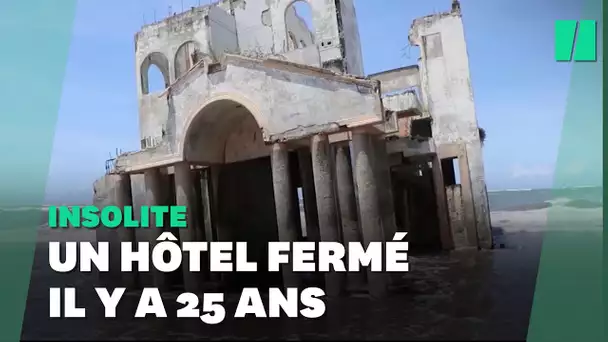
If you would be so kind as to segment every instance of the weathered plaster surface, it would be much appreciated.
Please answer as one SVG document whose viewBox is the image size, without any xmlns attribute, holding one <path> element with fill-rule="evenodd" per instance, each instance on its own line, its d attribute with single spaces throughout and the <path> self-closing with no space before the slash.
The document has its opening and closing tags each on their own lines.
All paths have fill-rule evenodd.
<svg viewBox="0 0 608 342">
<path fill-rule="evenodd" d="M 226 54 L 220 71 L 208 74 L 208 65 L 201 63 L 171 86 L 167 92 L 149 103 L 151 107 L 142 127 L 151 127 L 164 133 L 161 146 L 157 146 L 153 152 L 147 153 L 153 158 L 164 154 L 168 158 L 182 155 L 187 141 L 193 146 L 208 144 L 208 150 L 196 148 L 206 155 L 190 156 L 200 162 L 224 162 L 223 155 L 214 145 L 218 142 L 225 143 L 225 134 L 234 127 L 231 116 L 236 120 L 243 117 L 248 111 L 255 119 L 262 132 L 264 142 L 305 137 L 316 133 L 336 131 L 344 127 L 354 127 L 362 123 L 383 122 L 383 111 L 377 82 L 342 76 L 320 69 L 277 60 L 259 60 Z M 196 133 L 187 136 L 192 124 L 196 125 Z M 230 101 L 230 106 L 225 102 L 218 104 L 213 103 L 222 100 Z"/>
<path fill-rule="evenodd" d="M 421 87 L 420 86 L 419 66 L 415 65 L 390 70 L 379 73 L 368 75 L 369 78 L 381 81 L 383 95 Z"/>
<path fill-rule="evenodd" d="M 270 56 L 287 61 L 318 67 L 331 63 L 333 70 L 363 76 L 360 42 L 353 0 L 299 0 L 310 5 L 312 16 L 312 33 L 306 23 L 296 12 L 293 0 L 247 0 L 233 1 L 223 0 L 213 4 L 194 8 L 145 26 L 135 35 L 136 77 L 138 85 L 141 148 L 146 149 L 156 147 L 166 141 L 168 134 L 175 134 L 177 129 L 175 120 L 179 114 L 174 115 L 166 104 L 166 100 L 157 93 L 149 93 L 147 74 L 150 65 L 156 65 L 164 75 L 166 87 L 182 78 L 201 58 L 208 64 L 220 62 L 224 54 L 236 54 L 263 59 Z M 343 65 L 345 69 L 335 70 L 335 63 Z M 288 43 L 293 38 L 294 42 Z"/>
<path fill-rule="evenodd" d="M 385 109 L 396 112 L 400 116 L 417 116 L 422 115 L 422 107 L 415 91 L 411 90 L 407 90 L 399 93 L 388 95 L 382 97 L 382 102 Z"/>
<path fill-rule="evenodd" d="M 288 7 L 285 14 L 285 21 L 287 29 L 288 35 L 287 45 L 287 50 L 294 50 L 298 49 L 305 48 L 314 44 L 314 33 L 310 32 L 308 27 L 304 19 L 299 16 L 296 10 L 296 7 L 292 5 L 293 6 Z"/>
<path fill-rule="evenodd" d="M 428 109 L 428 113 L 432 118 L 433 138 L 438 147 L 445 144 L 464 144 L 468 160 L 475 213 L 479 245 L 485 248 L 490 248 L 492 244 L 489 209 L 485 181 L 482 150 L 479 136 L 472 89 L 466 43 L 460 10 L 456 9 L 451 12 L 436 14 L 417 19 L 413 22 L 409 35 L 410 43 L 421 47 L 420 68 L 421 96 Z"/>
<path fill-rule="evenodd" d="M 400 139 L 387 141 L 387 152 L 390 154 L 394 153 L 398 153 L 402 154 L 404 158 L 420 155 L 430 155 L 436 153 L 436 149 L 434 144 L 432 140 L 418 140 L 407 138 L 402 138 Z"/>
<path fill-rule="evenodd" d="M 464 210 L 462 200 L 461 189 L 460 185 L 453 185 L 446 187 L 447 201 L 451 227 L 455 248 L 467 247 L 468 243 L 466 239 L 466 234 L 464 218 Z"/>
<path fill-rule="evenodd" d="M 463 206 L 472 205 L 480 244 L 486 248 L 491 242 L 481 146 L 479 139 L 464 36 L 459 9 L 416 19 L 409 33 L 410 42 L 421 47 L 421 56 L 418 65 L 390 70 L 364 77 L 360 40 L 353 0 L 299 0 L 311 6 L 313 31 L 296 12 L 292 0 L 222 0 L 217 3 L 192 9 L 143 27 L 135 36 L 136 76 L 138 87 L 141 151 L 126 153 L 117 158 L 113 172 L 139 173 L 154 167 L 166 168 L 183 160 L 204 166 L 237 162 L 271 155 L 269 144 L 288 141 L 295 143 L 290 146 L 309 146 L 309 137 L 321 133 L 329 135 L 329 142 L 352 140 L 351 129 L 365 127 L 366 133 L 383 133 L 392 140 L 385 146 L 389 153 L 400 153 L 402 157 L 433 155 L 446 146 L 459 146 L 466 157 L 471 191 L 460 190 L 472 197 L 462 196 Z M 409 140 L 413 119 L 431 118 L 432 139 Z M 165 90 L 149 93 L 147 71 L 152 64 L 164 73 Z"/>
</svg>

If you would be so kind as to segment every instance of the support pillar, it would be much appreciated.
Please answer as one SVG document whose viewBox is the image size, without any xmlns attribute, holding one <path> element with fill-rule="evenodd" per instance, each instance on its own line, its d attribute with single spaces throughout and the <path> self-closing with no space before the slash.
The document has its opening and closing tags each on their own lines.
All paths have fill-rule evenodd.
<svg viewBox="0 0 608 342">
<path fill-rule="evenodd" d="M 466 162 L 466 173 L 469 177 L 470 181 L 472 197 L 472 203 L 474 210 L 474 218 L 476 229 L 475 231 L 477 240 L 478 247 L 482 249 L 491 249 L 493 246 L 493 240 L 491 228 L 491 222 L 487 191 L 484 172 L 481 142 L 477 139 L 468 144 L 463 144 L 461 148 L 461 158 L 463 163 Z M 461 174 L 464 168 L 461 165 Z"/>
<path fill-rule="evenodd" d="M 221 229 L 222 221 L 221 223 L 219 212 L 219 185 L 220 181 L 221 165 L 213 165 L 208 168 L 209 181 L 210 191 L 209 189 L 210 199 L 210 204 L 212 225 L 214 230 L 217 241 L 228 241 L 225 237 L 226 231 Z"/>
<path fill-rule="evenodd" d="M 484 232 L 485 230 L 479 223 L 478 216 L 478 212 L 481 208 L 477 207 L 473 190 L 473 181 L 471 174 L 469 159 L 467 153 L 466 146 L 460 146 L 460 152 L 458 156 L 460 180 L 461 184 L 461 192 L 463 201 L 465 226 L 468 245 L 471 247 L 491 249 L 491 231 L 490 234 L 490 238 L 485 238 L 485 243 L 480 235 L 480 231 Z"/>
<path fill-rule="evenodd" d="M 328 242 L 340 242 L 340 230 L 338 226 L 338 222 L 335 191 L 331 163 L 330 145 L 327 135 L 316 135 L 312 137 L 311 144 L 312 165 L 314 178 L 314 183 L 319 221 L 319 228 L 321 241 Z M 325 276 L 325 291 L 330 296 L 337 296 L 342 293 L 344 286 L 344 274 L 333 271 L 329 271 Z"/>
<path fill-rule="evenodd" d="M 209 189 L 210 177 L 210 171 L 208 167 L 202 171 L 201 183 L 200 187 L 201 191 L 202 203 L 203 218 L 204 232 L 205 240 L 209 242 L 216 241 L 216 239 L 213 228 L 212 217 L 211 198 Z"/>
<path fill-rule="evenodd" d="M 359 227 L 357 207 L 353 177 L 352 164 L 350 158 L 350 149 L 349 145 L 338 145 L 336 151 L 335 161 L 338 198 L 342 228 L 343 242 L 346 246 L 350 242 L 363 242 Z M 347 287 L 350 289 L 363 289 L 365 285 L 365 275 L 362 271 L 358 273 L 348 273 L 347 278 Z"/>
<path fill-rule="evenodd" d="M 352 146 L 355 169 L 354 171 L 361 225 L 363 241 L 366 249 L 370 242 L 380 241 L 384 241 L 384 234 L 382 228 L 382 219 L 379 204 L 378 187 L 375 176 L 373 155 L 374 151 L 373 141 L 373 137 L 364 132 L 354 131 L 352 135 Z M 367 274 L 369 291 L 372 296 L 376 298 L 381 298 L 386 296 L 388 289 L 388 283 L 389 279 L 386 273 L 372 272 L 368 269 Z"/>
<path fill-rule="evenodd" d="M 386 241 L 391 241 L 397 230 L 393 195 L 390 169 L 388 157 L 388 153 L 386 147 L 386 140 L 380 137 L 372 137 L 372 143 L 374 147 L 374 152 L 375 176 L 377 181 L 380 210 L 384 235 Z"/>
<path fill-rule="evenodd" d="M 209 192 L 211 215 L 211 221 L 214 233 L 215 241 L 230 241 L 229 229 L 222 229 L 223 223 L 220 216 L 219 199 L 220 177 L 222 170 L 222 164 L 217 164 L 207 167 L 209 180 L 208 184 L 210 188 Z M 210 279 L 215 279 L 221 286 L 226 285 L 227 281 L 228 281 L 226 273 L 216 273 L 210 272 Z"/>
<path fill-rule="evenodd" d="M 403 200 L 401 204 L 401 208 L 400 209 L 402 212 L 403 227 L 402 228 L 404 232 L 411 232 L 411 219 L 410 206 L 409 191 L 407 187 L 403 186 L 401 192 L 402 190 L 402 196 Z"/>
<path fill-rule="evenodd" d="M 287 147 L 282 143 L 275 143 L 272 147 L 271 159 L 274 196 L 279 241 L 285 241 L 292 242 L 297 241 L 299 234 L 299 229 L 293 219 L 294 199 L 292 195 L 292 183 L 290 175 L 289 162 L 289 155 Z M 300 286 L 300 278 L 293 272 L 292 263 L 288 265 L 282 265 L 282 271 L 284 288 Z"/>
<path fill-rule="evenodd" d="M 320 241 L 317 206 L 312 165 L 312 157 L 309 149 L 301 149 L 297 151 L 298 157 L 298 162 L 300 169 L 300 174 L 302 182 L 302 191 L 305 216 L 305 224 L 308 241 Z"/>
<path fill-rule="evenodd" d="M 126 174 L 122 174 L 118 176 L 115 189 L 115 205 L 124 210 L 125 207 L 133 207 L 131 179 L 130 175 Z M 138 275 L 136 269 L 131 272 L 122 272 L 122 279 L 126 287 L 130 289 L 134 289 L 138 288 Z M 122 242 L 130 242 L 134 244 L 136 243 L 135 229 L 122 226 L 118 229 L 119 239 Z M 120 255 L 120 251 L 112 254 L 116 255 Z M 119 251 L 120 246 L 116 246 Z M 121 265 L 119 261 L 117 265 Z"/>
<path fill-rule="evenodd" d="M 213 221 L 211 194 L 211 170 L 209 167 L 202 170 L 202 176 L 200 182 L 201 196 L 203 216 L 204 236 L 206 242 L 218 241 L 216 232 L 214 228 Z M 207 276 L 208 276 L 210 281 L 215 282 L 219 282 L 221 277 L 216 273 L 208 272 Z M 205 255 L 204 260 L 208 261 L 208 255 Z"/>
<path fill-rule="evenodd" d="M 145 170 L 144 174 L 146 189 L 146 204 L 149 206 L 165 205 L 167 193 L 166 184 L 163 184 L 164 178 L 159 168 Z M 169 282 L 166 274 L 155 269 L 151 268 L 153 275 L 155 287 L 166 291 L 169 287 Z M 149 235 L 150 247 L 150 253 L 157 242 L 156 240 L 163 232 L 163 228 L 155 226 L 155 220 L 151 220 L 150 223 Z"/>
<path fill-rule="evenodd" d="M 194 209 L 196 202 L 196 192 L 190 165 L 185 162 L 174 164 L 175 175 L 176 205 L 187 207 L 186 217 L 187 221 L 187 228 L 178 228 L 180 243 L 196 241 L 198 221 L 195 214 Z M 187 292 L 198 293 L 202 292 L 201 276 L 201 272 L 191 272 L 189 268 L 190 266 L 190 259 L 188 253 L 184 253 L 182 264 L 184 287 Z"/>
<path fill-rule="evenodd" d="M 188 211 L 191 215 L 195 215 L 196 228 L 195 237 L 195 241 L 205 241 L 204 221 L 203 212 L 204 212 L 202 190 L 201 188 L 202 170 L 192 168 L 191 173 L 194 192 L 194 206 L 192 209 L 188 209 Z"/>
<path fill-rule="evenodd" d="M 437 155 L 433 155 L 432 160 L 432 168 L 433 182 L 435 190 L 435 196 L 437 203 L 437 213 L 439 224 L 441 245 L 444 250 L 450 250 L 454 248 L 454 242 L 450 222 L 447 201 L 446 189 L 443 177 L 443 172 L 441 166 L 441 162 Z"/>
</svg>

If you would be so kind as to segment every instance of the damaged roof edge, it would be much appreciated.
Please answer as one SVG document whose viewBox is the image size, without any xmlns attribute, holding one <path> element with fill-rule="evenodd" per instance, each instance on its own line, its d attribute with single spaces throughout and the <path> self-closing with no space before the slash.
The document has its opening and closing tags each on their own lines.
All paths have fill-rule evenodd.
<svg viewBox="0 0 608 342">
<path fill-rule="evenodd" d="M 270 57 L 263 59 L 253 58 L 235 54 L 224 54 L 219 63 L 224 67 L 229 64 L 240 66 L 238 65 L 254 64 L 286 71 L 332 79 L 340 82 L 352 84 L 373 89 L 379 89 L 380 83 L 379 81 L 356 76 L 339 74 L 324 68 L 310 66 L 302 64 L 287 61 L 276 58 Z M 158 97 L 165 97 L 173 90 L 179 90 L 186 80 L 198 70 L 213 64 L 210 60 L 201 60 L 196 64 L 187 72 L 175 81 L 161 93 Z"/>
<path fill-rule="evenodd" d="M 383 71 L 368 75 L 367 78 L 371 78 L 372 79 L 381 75 L 396 73 L 401 71 L 414 70 L 419 70 L 419 66 L 415 64 L 411 65 Z"/>
<path fill-rule="evenodd" d="M 146 32 L 146 31 L 158 28 L 164 25 L 169 25 L 175 23 L 180 23 L 181 21 L 188 20 L 191 15 L 199 13 L 205 14 L 205 12 L 208 12 L 210 8 L 219 6 L 230 2 L 232 0 L 214 0 L 209 3 L 205 4 L 200 4 L 196 6 L 184 6 L 178 11 L 171 12 L 166 16 L 158 20 L 154 18 L 150 23 L 145 23 L 140 27 L 140 31 L 136 33 L 136 37 Z M 169 5 L 170 12 L 173 8 Z"/>
<path fill-rule="evenodd" d="M 460 2 L 457 0 L 453 0 L 450 11 L 445 11 L 428 15 L 414 19 L 410 27 L 408 37 L 410 44 L 417 46 L 419 45 L 417 41 L 421 38 L 417 36 L 417 32 L 419 27 L 425 25 L 432 25 L 435 21 L 446 17 L 455 16 L 459 17 L 462 15 L 461 12 Z"/>
<path fill-rule="evenodd" d="M 244 63 L 253 63 L 267 67 L 316 76 L 334 79 L 345 83 L 349 83 L 371 88 L 378 87 L 378 82 L 357 76 L 340 74 L 324 68 L 318 67 L 292 62 L 286 60 L 280 59 L 276 56 L 269 56 L 263 59 L 259 59 L 235 54 L 224 54 L 222 60 L 222 64 L 242 65 Z"/>
<path fill-rule="evenodd" d="M 263 65 L 274 68 L 306 74 L 322 77 L 335 79 L 345 83 L 349 83 L 372 88 L 378 86 L 377 81 L 352 75 L 337 73 L 324 68 L 306 65 L 283 60 L 276 58 L 270 57 L 260 61 Z M 237 56 L 239 58 L 245 58 L 247 57 Z"/>
</svg>

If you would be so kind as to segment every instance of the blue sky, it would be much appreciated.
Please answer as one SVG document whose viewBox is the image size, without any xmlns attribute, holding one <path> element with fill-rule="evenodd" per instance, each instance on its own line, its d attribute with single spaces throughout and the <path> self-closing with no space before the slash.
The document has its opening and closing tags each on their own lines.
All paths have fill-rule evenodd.
<svg viewBox="0 0 608 342">
<path fill-rule="evenodd" d="M 569 83 L 570 64 L 553 62 L 553 24 L 557 19 L 578 19 L 580 11 L 579 0 L 463 0 L 462 7 L 477 114 L 480 126 L 486 129 L 488 138 L 484 150 L 486 176 L 489 189 L 551 187 Z M 47 191 L 49 201 L 89 201 L 92 195 L 92 182 L 104 173 L 104 161 L 118 148 L 126 151 L 139 149 L 138 121 L 133 37 L 145 20 L 150 23 L 154 16 L 159 19 L 167 14 L 171 4 L 174 11 L 181 11 L 181 0 L 79 0 L 56 133 Z M 365 73 L 371 73 L 417 63 L 418 51 L 407 49 L 407 35 L 411 21 L 417 17 L 449 9 L 451 0 L 355 0 L 363 49 Z M 183 0 L 185 9 L 209 0 Z"/>
</svg>

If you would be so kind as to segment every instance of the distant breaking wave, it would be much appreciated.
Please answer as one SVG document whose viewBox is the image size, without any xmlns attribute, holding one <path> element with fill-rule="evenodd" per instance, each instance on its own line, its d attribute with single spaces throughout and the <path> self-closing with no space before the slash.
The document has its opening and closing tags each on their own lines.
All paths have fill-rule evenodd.
<svg viewBox="0 0 608 342">
<path fill-rule="evenodd" d="M 508 231 L 540 231 L 549 230 L 580 231 L 584 230 L 601 231 L 603 227 L 603 187 L 585 186 L 551 189 L 538 189 L 518 191 L 500 191 L 488 193 L 491 209 L 492 225 Z"/>
<path fill-rule="evenodd" d="M 603 208 L 603 203 L 600 201 L 594 201 L 583 199 L 575 199 L 571 200 L 566 198 L 558 198 L 560 199 L 546 201 L 538 203 L 526 204 L 519 206 L 515 206 L 499 210 L 502 211 L 526 211 L 533 210 L 546 209 L 554 207 L 560 207 L 578 209 L 598 209 Z"/>
<path fill-rule="evenodd" d="M 48 211 L 49 206 L 45 205 L 43 206 L 30 206 L 10 207 L 0 207 L 0 212 L 13 212 L 34 211 Z"/>
<path fill-rule="evenodd" d="M 578 187 L 547 189 L 514 189 L 488 192 L 488 196 L 490 205 L 492 211 L 519 211 L 534 210 L 555 207 L 561 207 L 581 209 L 594 209 L 603 207 L 603 187 L 585 186 Z"/>
<path fill-rule="evenodd" d="M 592 209 L 603 208 L 603 187 L 591 186 L 576 186 L 578 187 L 547 189 L 520 189 L 490 190 L 488 193 L 491 211 L 525 211 L 543 209 L 554 207 L 561 207 L 579 209 Z M 0 213 L 7 212 L 48 211 L 49 204 L 38 206 L 18 206 L 10 207 L 8 206 L 0 207 Z"/>
</svg>

